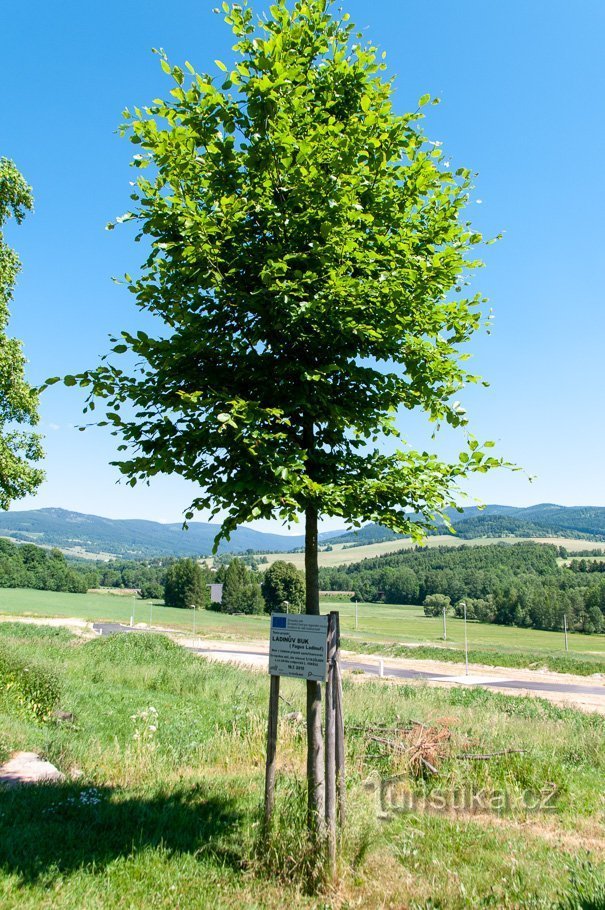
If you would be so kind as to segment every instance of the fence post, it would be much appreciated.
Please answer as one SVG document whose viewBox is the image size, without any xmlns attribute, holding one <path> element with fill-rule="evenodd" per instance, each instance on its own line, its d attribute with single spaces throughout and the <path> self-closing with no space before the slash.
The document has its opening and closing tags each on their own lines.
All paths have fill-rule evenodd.
<svg viewBox="0 0 605 910">
<path fill-rule="evenodd" d="M 265 777 L 264 822 L 264 832 L 266 837 L 270 830 L 275 797 L 275 777 L 279 699 L 280 677 L 272 675 L 270 681 L 270 692 L 268 721 L 266 766 Z"/>
<path fill-rule="evenodd" d="M 328 620 L 327 663 L 325 733 L 325 814 L 327 833 L 328 862 L 330 874 L 333 878 L 336 870 L 336 737 L 335 686 L 336 626 L 335 612 L 330 612 Z"/>
<path fill-rule="evenodd" d="M 336 779 L 338 812 L 338 821 L 341 832 L 344 826 L 345 820 L 346 792 L 345 769 L 344 726 L 342 694 L 342 683 L 340 659 L 340 631 L 339 614 L 335 613 L 336 634 L 334 666 L 335 670 L 335 716 L 336 725 L 335 748 Z"/>
</svg>

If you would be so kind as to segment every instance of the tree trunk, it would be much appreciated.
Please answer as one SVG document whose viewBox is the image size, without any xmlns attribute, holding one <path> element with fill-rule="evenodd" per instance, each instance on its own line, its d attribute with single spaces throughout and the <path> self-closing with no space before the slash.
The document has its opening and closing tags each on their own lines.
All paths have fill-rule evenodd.
<svg viewBox="0 0 605 910">
<path fill-rule="evenodd" d="M 312 837 L 318 841 L 323 840 L 325 835 L 325 788 L 322 719 L 322 706 L 321 683 L 307 680 L 307 770 L 308 792 L 308 825 Z M 306 507 L 305 548 L 306 614 L 319 615 L 318 530 L 318 520 L 317 509 L 313 504 Z"/>
</svg>

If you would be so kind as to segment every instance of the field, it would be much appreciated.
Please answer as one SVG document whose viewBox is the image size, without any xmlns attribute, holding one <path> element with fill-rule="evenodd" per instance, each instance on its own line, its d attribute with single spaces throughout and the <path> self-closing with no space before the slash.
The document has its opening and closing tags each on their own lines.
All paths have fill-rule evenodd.
<svg viewBox="0 0 605 910">
<path fill-rule="evenodd" d="M 441 546 L 479 546 L 500 543 L 511 544 L 529 542 L 535 542 L 565 547 L 570 553 L 591 549 L 600 549 L 605 552 L 605 542 L 554 537 L 528 538 L 507 537 L 503 538 L 487 537 L 467 540 L 449 535 L 437 535 L 426 538 L 425 545 L 430 548 Z M 319 554 L 319 562 L 321 566 L 336 566 L 354 563 L 366 558 L 371 558 L 412 548 L 417 545 L 410 539 L 404 539 L 354 547 L 341 544 L 334 545 L 331 551 L 322 550 Z M 264 556 L 270 564 L 279 560 L 290 562 L 300 569 L 304 569 L 304 553 L 271 553 Z"/>
<path fill-rule="evenodd" d="M 424 653 L 416 646 L 409 656 L 463 660 L 464 628 L 462 620 L 447 616 L 447 642 L 443 642 L 442 618 L 425 617 L 421 607 L 358 603 L 356 628 L 355 605 L 349 602 L 343 603 L 330 598 L 322 603 L 322 613 L 336 608 L 340 614 L 344 646 L 354 650 L 394 653 L 393 645 L 425 645 Z M 525 629 L 472 622 L 467 627 L 471 662 L 518 667 L 540 665 L 567 672 L 585 673 L 605 671 L 605 635 L 569 634 L 570 652 L 565 655 L 563 633 Z M 191 633 L 194 629 L 194 612 L 165 607 L 161 604 L 104 594 L 68 594 L 29 590 L 0 589 L 0 615 L 78 617 L 89 621 L 106 620 L 128 624 L 133 608 L 135 623 L 149 623 Z M 206 638 L 245 639 L 268 638 L 268 618 L 264 616 L 231 616 L 201 609 L 195 616 L 195 634 Z"/>
<path fill-rule="evenodd" d="M 259 822 L 266 727 L 267 680 L 261 675 L 207 663 L 158 636 L 119 636 L 84 642 L 72 639 L 66 631 L 8 623 L 0 624 L 0 646 L 29 667 L 36 664 L 59 677 L 61 708 L 73 715 L 73 722 L 38 721 L 0 685 L 0 759 L 16 748 L 42 752 L 66 774 L 66 783 L 0 792 L 0 905 L 4 908 L 69 910 L 137 907 L 172 908 L 370 908 L 393 907 L 457 909 L 494 906 L 506 910 L 575 910 L 605 907 L 605 840 L 602 829 L 605 719 L 527 698 L 511 698 L 482 690 L 446 690 L 344 681 L 345 724 L 347 733 L 348 809 L 338 881 L 317 898 L 307 893 L 309 859 L 302 836 L 305 815 L 303 727 L 285 715 L 303 707 L 304 689 L 297 681 L 284 680 L 279 736 L 278 815 L 272 836 L 261 847 Z M 371 734 L 379 724 L 386 727 L 387 747 Z M 423 756 L 438 770 L 438 776 L 424 772 Z M 467 759 L 474 755 L 495 754 L 491 761 Z"/>
</svg>

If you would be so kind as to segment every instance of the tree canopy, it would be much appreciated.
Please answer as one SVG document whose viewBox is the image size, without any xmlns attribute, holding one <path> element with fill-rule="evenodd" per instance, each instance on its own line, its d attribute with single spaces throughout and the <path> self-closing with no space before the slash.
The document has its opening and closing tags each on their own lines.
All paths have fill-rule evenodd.
<svg viewBox="0 0 605 910">
<path fill-rule="evenodd" d="M 138 306 L 162 320 L 165 329 L 156 338 L 144 331 L 114 339 L 113 354 L 126 356 L 121 367 L 109 362 L 66 382 L 88 385 L 92 398 L 106 399 L 106 416 L 129 450 L 118 466 L 132 484 L 161 472 L 176 472 L 200 485 L 192 507 L 224 515 L 221 535 L 252 519 L 279 517 L 289 522 L 306 510 L 340 516 L 349 522 L 376 521 L 400 531 L 410 531 L 409 507 L 428 521 L 457 498 L 456 481 L 499 464 L 472 439 L 454 464 L 402 444 L 389 455 L 377 445 L 381 437 L 398 435 L 394 421 L 400 409 L 423 409 L 432 420 L 462 427 L 468 421 L 455 393 L 478 378 L 466 371 L 464 345 L 480 325 L 480 296 L 464 293 L 469 273 L 480 264 L 474 253 L 483 238 L 463 217 L 472 187 L 469 169 L 450 169 L 440 146 L 426 138 L 421 125 L 427 95 L 411 113 L 397 114 L 392 105 L 393 84 L 382 75 L 385 65 L 375 47 L 355 42 L 354 26 L 326 0 L 278 1 L 266 19 L 256 21 L 248 6 L 223 7 L 236 39 L 232 68 L 216 60 L 219 76 L 171 65 L 161 50 L 159 61 L 174 85 L 167 98 L 125 113 L 124 131 L 138 148 L 133 163 L 141 172 L 132 195 L 133 207 L 117 221 L 135 222 L 150 252 L 138 277 L 125 276 Z"/>
<path fill-rule="evenodd" d="M 207 606 L 209 602 L 209 591 L 207 585 L 207 574 L 197 562 L 191 559 L 180 559 L 171 564 L 167 569 L 164 582 L 164 598 L 166 606 L 182 608 L 203 607 Z"/>
<path fill-rule="evenodd" d="M 35 425 L 38 420 L 38 396 L 25 380 L 25 359 L 20 341 L 6 335 L 15 284 L 21 267 L 18 255 L 5 241 L 2 228 L 12 216 L 19 225 L 34 205 L 31 190 L 13 162 L 6 158 L 0 158 L 0 509 L 8 509 L 12 501 L 34 492 L 43 480 L 43 472 L 35 465 L 43 456 L 39 435 L 18 425 Z"/>
<path fill-rule="evenodd" d="M 266 612 L 281 612 L 300 613 L 304 612 L 305 602 L 305 589 L 304 576 L 294 565 L 283 560 L 277 560 L 267 568 L 263 576 L 262 587 L 262 592 L 265 603 Z"/>
</svg>

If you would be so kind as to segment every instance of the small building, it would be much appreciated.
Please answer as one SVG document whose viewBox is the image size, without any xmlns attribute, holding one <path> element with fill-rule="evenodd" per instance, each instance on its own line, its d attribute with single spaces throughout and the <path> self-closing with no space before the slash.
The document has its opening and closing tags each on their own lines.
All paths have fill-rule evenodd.
<svg viewBox="0 0 605 910">
<path fill-rule="evenodd" d="M 210 591 L 210 603 L 222 603 L 223 593 L 223 584 L 219 583 L 208 584 Z"/>
</svg>

